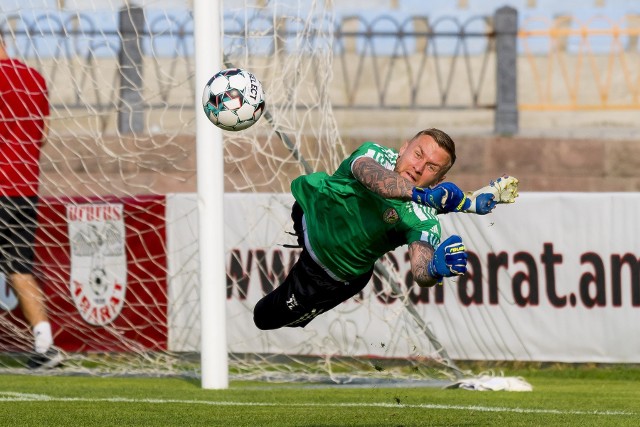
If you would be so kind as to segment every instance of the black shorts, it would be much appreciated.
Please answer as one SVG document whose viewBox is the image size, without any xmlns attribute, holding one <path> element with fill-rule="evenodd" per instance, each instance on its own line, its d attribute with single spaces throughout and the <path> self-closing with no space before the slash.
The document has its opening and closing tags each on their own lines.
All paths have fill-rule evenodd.
<svg viewBox="0 0 640 427">
<path fill-rule="evenodd" d="M 37 225 L 37 196 L 31 197 L 12 197 L 0 196 L 0 270 L 6 275 L 14 273 L 32 273 L 33 267 L 35 234 Z"/>
<path fill-rule="evenodd" d="M 311 257 L 302 244 L 303 249 L 298 260 L 295 264 L 282 284 L 261 299 L 254 308 L 254 322 L 259 329 L 267 330 L 285 327 L 304 327 L 314 318 L 320 314 L 332 309 L 342 302 L 358 294 L 368 283 L 373 273 L 373 268 L 368 272 L 348 282 L 343 282 L 332 279 Z M 302 224 L 301 226 L 302 212 L 296 202 L 292 210 L 292 217 L 294 221 L 294 229 L 298 235 L 301 243 Z"/>
</svg>

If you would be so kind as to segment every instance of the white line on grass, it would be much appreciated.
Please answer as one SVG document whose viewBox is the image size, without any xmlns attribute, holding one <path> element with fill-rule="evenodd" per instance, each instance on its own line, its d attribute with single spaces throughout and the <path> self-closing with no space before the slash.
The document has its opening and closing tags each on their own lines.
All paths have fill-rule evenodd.
<svg viewBox="0 0 640 427">
<path fill-rule="evenodd" d="M 458 410 L 484 412 L 497 412 L 531 414 L 583 415 L 632 416 L 637 416 L 639 413 L 624 411 L 597 410 L 591 411 L 544 409 L 494 407 L 471 405 L 415 404 L 371 403 L 293 403 L 289 404 L 266 402 L 242 402 L 170 399 L 137 399 L 120 397 L 106 398 L 91 398 L 57 397 L 39 394 L 32 394 L 4 391 L 0 391 L 0 402 L 83 402 L 98 403 L 102 402 L 113 403 L 182 404 L 196 405 L 225 406 L 304 407 L 329 407 L 400 408 Z"/>
</svg>

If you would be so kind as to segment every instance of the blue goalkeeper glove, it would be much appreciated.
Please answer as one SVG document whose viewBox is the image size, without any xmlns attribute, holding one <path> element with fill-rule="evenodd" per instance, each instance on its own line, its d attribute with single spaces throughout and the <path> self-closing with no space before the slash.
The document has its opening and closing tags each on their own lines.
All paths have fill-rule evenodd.
<svg viewBox="0 0 640 427">
<path fill-rule="evenodd" d="M 442 284 L 443 277 L 448 277 L 466 274 L 467 269 L 466 265 L 468 256 L 465 245 L 463 244 L 460 236 L 452 235 L 436 248 L 432 259 L 427 266 L 429 275 L 437 279 L 437 284 Z"/>
<path fill-rule="evenodd" d="M 465 209 L 465 212 L 469 212 L 476 213 L 480 215 L 485 215 L 491 212 L 497 204 L 504 203 L 514 203 L 518 195 L 518 186 L 519 182 L 517 178 L 505 175 L 495 180 L 492 180 L 489 185 L 482 188 L 468 195 L 472 202 L 468 209 Z"/>
<path fill-rule="evenodd" d="M 490 193 L 483 193 L 477 195 L 475 199 L 475 213 L 481 215 L 485 215 L 492 212 L 497 204 L 497 202 L 494 195 Z"/>
<path fill-rule="evenodd" d="M 459 212 L 464 211 L 470 207 L 471 202 L 460 188 L 452 182 L 444 182 L 430 189 L 428 188 L 414 187 L 412 193 L 412 199 L 414 202 L 434 208 L 440 213 Z"/>
</svg>

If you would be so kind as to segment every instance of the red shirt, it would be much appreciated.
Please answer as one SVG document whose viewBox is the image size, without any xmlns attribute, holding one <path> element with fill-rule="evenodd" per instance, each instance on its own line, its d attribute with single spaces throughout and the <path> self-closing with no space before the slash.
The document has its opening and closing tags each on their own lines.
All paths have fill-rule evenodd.
<svg viewBox="0 0 640 427">
<path fill-rule="evenodd" d="M 45 123 L 45 119 L 49 114 L 49 108 L 47 87 L 44 78 L 34 69 L 17 60 L 11 59 L 0 60 L 0 195 L 7 196 L 33 196 L 38 194 L 39 159 Z"/>
</svg>

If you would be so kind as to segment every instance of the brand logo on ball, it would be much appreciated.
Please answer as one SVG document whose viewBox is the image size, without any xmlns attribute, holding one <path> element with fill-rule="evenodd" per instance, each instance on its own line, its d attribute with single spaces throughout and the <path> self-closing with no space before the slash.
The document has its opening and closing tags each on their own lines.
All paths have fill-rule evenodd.
<svg viewBox="0 0 640 427">
<path fill-rule="evenodd" d="M 93 325 L 107 325 L 117 318 L 123 307 L 126 293 L 127 271 L 125 244 L 125 234 L 122 204 L 84 204 L 82 205 L 67 205 L 66 210 L 71 252 L 71 266 L 70 289 L 72 298 L 78 311 L 86 322 Z"/>
<path fill-rule="evenodd" d="M 254 103 L 257 100 L 258 96 L 258 85 L 256 77 L 252 74 L 249 74 L 250 84 L 250 93 L 249 93 Z"/>
</svg>

